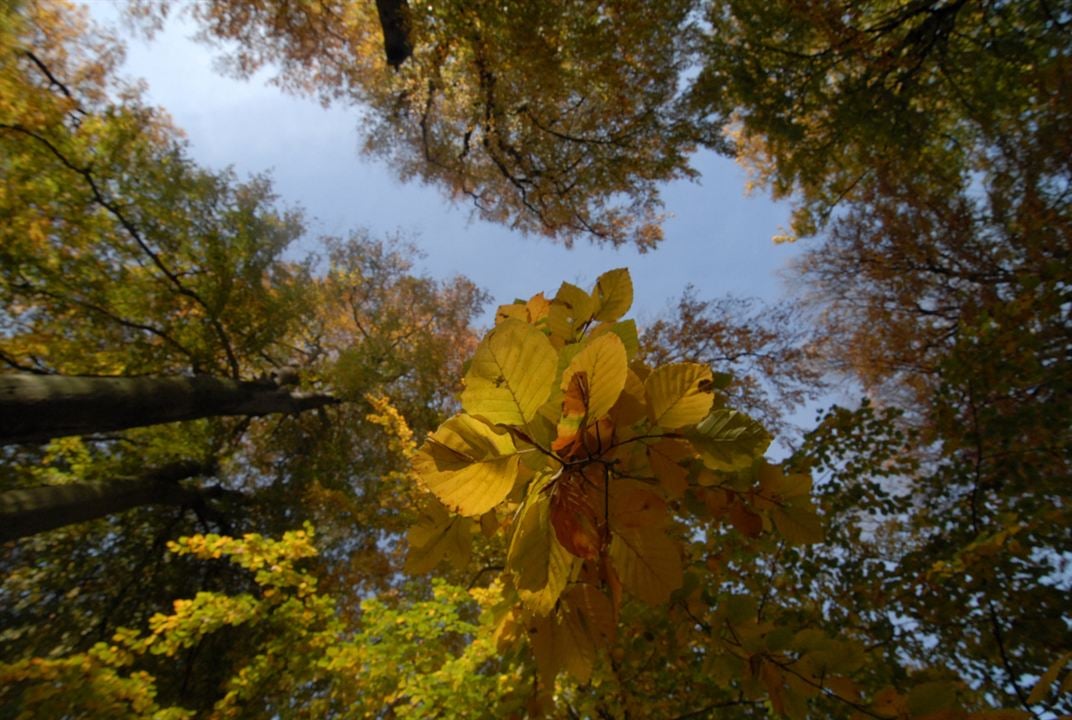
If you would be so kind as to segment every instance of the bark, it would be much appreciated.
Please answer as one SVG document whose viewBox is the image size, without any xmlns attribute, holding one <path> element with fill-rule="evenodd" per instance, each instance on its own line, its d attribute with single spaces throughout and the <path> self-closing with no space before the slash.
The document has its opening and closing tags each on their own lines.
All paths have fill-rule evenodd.
<svg viewBox="0 0 1072 720">
<path fill-rule="evenodd" d="M 191 461 L 181 461 L 164 466 L 137 479 L 123 479 L 98 483 L 79 483 L 23 488 L 0 493 L 0 542 L 7 541 L 90 520 L 146 505 L 198 506 L 212 495 L 212 489 L 204 491 L 179 485 L 179 480 L 200 475 L 212 474 L 211 466 Z"/>
<path fill-rule="evenodd" d="M 0 374 L 0 445 L 46 441 L 55 437 L 101 433 L 149 425 L 217 416 L 258 416 L 279 413 L 295 413 L 339 403 L 337 399 L 327 395 L 307 394 L 289 390 L 271 382 L 248 382 L 209 377 L 91 377 L 38 375 L 27 373 Z"/>
<path fill-rule="evenodd" d="M 384 46 L 388 64 L 397 69 L 412 53 L 412 44 L 409 35 L 408 6 L 406 0 L 375 0 L 384 38 Z"/>
</svg>

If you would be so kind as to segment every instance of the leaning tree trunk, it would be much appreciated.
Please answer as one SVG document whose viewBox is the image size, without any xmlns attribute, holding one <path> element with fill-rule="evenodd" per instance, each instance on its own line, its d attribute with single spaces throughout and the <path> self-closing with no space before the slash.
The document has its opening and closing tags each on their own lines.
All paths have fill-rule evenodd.
<svg viewBox="0 0 1072 720">
<path fill-rule="evenodd" d="M 146 505 L 198 506 L 211 496 L 213 489 L 203 490 L 182 486 L 179 481 L 195 476 L 211 474 L 213 468 L 205 464 L 191 461 L 180 461 L 159 468 L 135 479 L 121 479 L 97 483 L 77 483 L 23 488 L 0 493 L 0 542 L 11 540 L 86 521 Z"/>
<path fill-rule="evenodd" d="M 67 435 L 93 434 L 156 424 L 215 416 L 256 416 L 280 413 L 295 413 L 339 403 L 331 396 L 295 392 L 268 381 L 240 381 L 209 377 L 94 377 L 15 374 L 0 374 L 0 445 L 45 441 Z"/>
</svg>

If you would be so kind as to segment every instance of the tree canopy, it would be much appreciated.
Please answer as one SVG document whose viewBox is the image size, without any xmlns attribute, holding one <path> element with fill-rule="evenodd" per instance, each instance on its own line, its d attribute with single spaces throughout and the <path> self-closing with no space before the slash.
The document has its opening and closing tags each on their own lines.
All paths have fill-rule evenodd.
<svg viewBox="0 0 1072 720">
<path fill-rule="evenodd" d="M 150 24 L 187 7 L 208 39 L 229 41 L 231 71 L 246 76 L 269 64 L 284 87 L 357 107 L 370 119 L 366 149 L 457 198 L 469 197 L 484 217 L 568 243 L 580 238 L 653 250 L 661 238 L 659 183 L 694 174 L 688 159 L 701 146 L 736 155 L 761 185 L 796 208 L 783 240 L 816 235 L 792 272 L 801 294 L 777 306 L 685 288 L 675 310 L 643 327 L 630 318 L 634 281 L 626 267 L 497 306 L 491 329 L 475 327 L 486 296 L 467 279 L 434 280 L 416 272 L 414 243 L 356 230 L 342 237 L 309 238 L 301 211 L 281 205 L 268 178 L 200 168 L 171 120 L 116 74 L 122 47 L 65 0 L 21 0 L 0 7 L 0 518 L 0 638 L 0 715 L 7 717 L 253 718 L 404 717 L 1047 719 L 1072 714 L 1070 343 L 1072 5 L 1049 1 L 688 2 L 436 3 L 245 0 L 132 0 L 130 11 Z M 801 434 L 793 411 L 842 377 L 862 403 L 828 408 Z"/>
</svg>

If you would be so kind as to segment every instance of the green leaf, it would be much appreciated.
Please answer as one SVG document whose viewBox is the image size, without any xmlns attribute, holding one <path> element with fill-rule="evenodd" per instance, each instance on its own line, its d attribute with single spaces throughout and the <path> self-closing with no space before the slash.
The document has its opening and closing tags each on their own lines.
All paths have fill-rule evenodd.
<svg viewBox="0 0 1072 720">
<path fill-rule="evenodd" d="M 502 501 L 510 491 L 518 474 L 519 457 L 511 437 L 507 432 L 491 427 L 478 418 L 462 414 L 448 419 L 424 444 L 414 459 L 413 466 L 423 484 L 445 504 L 464 515 L 479 516 Z"/>
<path fill-rule="evenodd" d="M 771 438 L 761 425 L 744 414 L 734 410 L 720 409 L 711 413 L 691 431 L 686 435 L 700 453 L 705 465 L 714 470 L 735 470 L 750 466 L 756 457 L 760 456 L 770 444 Z"/>
<path fill-rule="evenodd" d="M 633 287 L 628 268 L 619 268 L 604 273 L 597 280 L 593 294 L 596 299 L 598 307 L 594 314 L 594 319 L 601 322 L 612 322 L 622 317 L 631 307 L 633 300 Z"/>
<path fill-rule="evenodd" d="M 590 337 L 597 337 L 606 332 L 614 333 L 621 339 L 626 350 L 628 360 L 631 361 L 639 351 L 640 347 L 639 334 L 634 320 L 630 319 L 610 324 L 603 324 L 598 326 L 591 331 Z"/>
<path fill-rule="evenodd" d="M 645 380 L 645 389 L 649 407 L 649 414 L 654 424 L 667 429 L 674 429 L 698 423 L 708 415 L 714 403 L 713 374 L 709 367 L 695 363 L 675 363 L 657 368 Z"/>
<path fill-rule="evenodd" d="M 465 388 L 461 396 L 463 408 L 470 414 L 481 416 L 493 424 L 523 425 L 533 418 L 540 407 L 550 396 L 556 372 L 557 355 L 550 342 L 544 334 L 533 326 L 515 319 L 505 319 L 490 331 L 478 347 L 464 380 Z"/>
</svg>

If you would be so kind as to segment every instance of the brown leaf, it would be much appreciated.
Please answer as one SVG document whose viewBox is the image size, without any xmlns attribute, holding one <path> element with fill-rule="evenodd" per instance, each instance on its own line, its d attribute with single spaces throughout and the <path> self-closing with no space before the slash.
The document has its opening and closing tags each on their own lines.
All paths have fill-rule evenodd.
<svg viewBox="0 0 1072 720">
<path fill-rule="evenodd" d="M 564 475 L 556 481 L 552 490 L 551 500 L 550 519 L 558 540 L 564 548 L 576 557 L 591 560 L 598 558 L 602 543 L 600 514 L 594 504 L 584 475 L 578 472 L 571 472 Z"/>
</svg>

